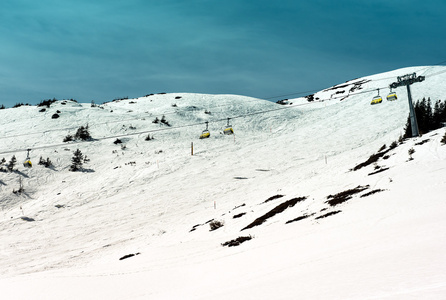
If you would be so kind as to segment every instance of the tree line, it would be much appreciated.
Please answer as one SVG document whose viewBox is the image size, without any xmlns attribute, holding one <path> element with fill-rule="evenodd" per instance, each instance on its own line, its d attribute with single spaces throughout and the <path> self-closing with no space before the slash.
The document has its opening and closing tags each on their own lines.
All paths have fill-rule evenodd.
<svg viewBox="0 0 446 300">
<path fill-rule="evenodd" d="M 429 97 L 427 100 L 424 97 L 421 101 L 417 101 L 414 107 L 415 113 L 417 120 L 419 132 L 421 135 L 440 128 L 444 126 L 443 124 L 446 123 L 446 101 L 437 100 L 434 105 Z M 408 116 L 407 122 L 404 131 L 404 138 L 408 138 L 412 137 L 412 131 L 410 121 L 410 116 Z"/>
</svg>

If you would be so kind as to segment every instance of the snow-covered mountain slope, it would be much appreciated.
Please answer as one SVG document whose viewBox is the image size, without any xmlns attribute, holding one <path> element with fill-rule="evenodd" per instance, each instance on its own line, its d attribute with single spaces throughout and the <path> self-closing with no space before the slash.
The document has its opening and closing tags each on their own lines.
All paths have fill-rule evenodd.
<svg viewBox="0 0 446 300">
<path fill-rule="evenodd" d="M 388 147 L 401 136 L 408 114 L 406 88 L 397 88 L 399 100 L 371 106 L 370 102 L 379 87 L 383 98 L 389 91 L 385 88 L 399 76 L 413 72 L 426 76 L 426 80 L 412 85 L 413 99 L 446 100 L 446 67 L 413 67 L 353 80 L 314 94 L 315 101 L 309 102 L 305 98 L 291 99 L 283 106 L 263 100 L 233 95 L 159 94 L 111 102 L 95 107 L 70 101 L 57 101 L 48 108 L 24 106 L 0 111 L 0 158 L 15 155 L 19 163 L 14 172 L 0 172 L 0 203 L 2 210 L 0 221 L 0 288 L 7 299 L 207 299 L 440 299 L 446 296 L 446 273 L 445 236 L 446 146 L 441 143 L 445 130 L 440 129 L 420 137 L 407 140 L 392 150 Z M 93 140 L 86 142 L 63 142 L 64 138 L 87 124 Z M 82 172 L 70 172 L 71 159 L 76 148 L 89 158 Z M 351 170 L 377 152 L 384 144 L 381 159 L 356 171 Z M 239 237 L 251 238 L 236 248 L 220 245 Z M 31 149 L 32 169 L 23 167 L 27 149 Z M 212 136 L 207 139 L 198 139 L 207 122 Z M 222 135 L 228 117 L 235 135 Z M 37 164 L 40 157 L 51 160 L 54 167 L 48 168 Z M 169 125 L 152 122 L 163 117 Z M 23 193 L 12 193 L 20 188 L 20 179 L 23 186 Z M 224 225 L 213 231 L 209 225 Z M 409 149 L 415 150 L 410 161 Z"/>
</svg>

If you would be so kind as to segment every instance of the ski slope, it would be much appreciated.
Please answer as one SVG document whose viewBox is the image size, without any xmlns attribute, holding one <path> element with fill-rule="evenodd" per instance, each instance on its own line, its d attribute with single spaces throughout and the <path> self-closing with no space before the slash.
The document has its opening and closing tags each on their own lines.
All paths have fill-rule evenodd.
<svg viewBox="0 0 446 300">
<path fill-rule="evenodd" d="M 440 143 L 446 130 L 440 129 L 406 141 L 387 153 L 387 158 L 355 171 L 350 170 L 386 145 L 386 149 L 402 135 L 408 114 L 406 88 L 397 88 L 398 101 L 386 102 L 387 86 L 399 76 L 414 72 L 427 78 L 411 87 L 414 100 L 430 97 L 432 101 L 446 99 L 446 67 L 413 67 L 356 79 L 313 94 L 318 100 L 309 103 L 305 98 L 291 99 L 284 106 L 259 99 L 235 95 L 161 94 L 106 103 L 97 107 L 67 100 L 55 102 L 42 113 L 42 107 L 30 106 L 0 110 L 0 159 L 16 155 L 19 163 L 15 172 L 0 172 L 0 233 L 0 289 L 4 299 L 378 299 L 443 299 L 446 295 L 446 240 L 445 236 L 446 146 Z M 299 197 L 306 198 L 254 227 L 243 229 L 281 204 Z M 87 124 L 94 140 L 86 142 L 63 142 L 64 137 Z M 359 186 L 367 188 L 341 204 L 330 206 L 328 197 Z M 76 148 L 89 157 L 82 172 L 69 172 L 71 159 Z M 220 244 L 246 235 L 253 238 L 236 247 L 224 247 Z M 382 104 L 371 106 L 370 102 L 379 87 L 384 100 Z M 26 149 L 31 149 L 32 169 L 21 166 L 26 156 Z M 198 140 L 207 120 L 211 134 L 209 139 Z M 234 129 L 235 135 L 222 135 L 228 117 Z M 225 225 L 210 232 L 209 220 L 219 220 Z M 53 162 L 52 169 L 37 164 L 40 156 Z M 163 116 L 171 126 L 152 123 Z M 21 194 L 11 193 L 19 188 L 20 177 L 25 191 Z M 361 89 L 347 92 L 361 81 Z M 408 152 L 412 147 L 415 151 L 410 161 Z M 60 118 L 51 119 L 58 110 Z M 123 144 L 113 144 L 119 138 Z M 154 139 L 145 141 L 148 134 Z M 136 254 L 121 260 L 127 254 Z"/>
</svg>

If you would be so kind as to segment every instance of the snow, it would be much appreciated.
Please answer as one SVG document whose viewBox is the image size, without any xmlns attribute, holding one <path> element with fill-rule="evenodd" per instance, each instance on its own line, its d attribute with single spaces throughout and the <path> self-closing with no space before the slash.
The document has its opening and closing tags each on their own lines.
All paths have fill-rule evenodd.
<svg viewBox="0 0 446 300">
<path fill-rule="evenodd" d="M 388 153 L 388 158 L 376 164 L 388 170 L 373 175 L 375 164 L 351 172 L 384 144 L 388 146 L 401 135 L 408 116 L 407 92 L 405 88 L 397 88 L 398 101 L 386 102 L 387 86 L 399 76 L 414 72 L 427 77 L 425 81 L 413 84 L 411 90 L 414 100 L 430 97 L 432 101 L 444 100 L 446 67 L 412 67 L 357 79 L 317 93 L 318 101 L 308 102 L 305 98 L 291 99 L 283 106 L 259 99 L 234 95 L 160 94 L 111 102 L 96 107 L 67 100 L 54 103 L 44 112 L 34 106 L 0 110 L 0 158 L 16 155 L 19 163 L 15 172 L 0 173 L 0 233 L 0 289 L 4 299 L 370 299 L 443 299 L 446 295 L 446 238 L 445 234 L 446 146 L 440 143 L 446 130 L 442 129 L 406 141 Z M 258 226 L 241 231 L 246 226 L 287 200 L 303 196 L 307 198 Z M 328 197 L 360 185 L 370 188 L 333 207 L 326 203 Z M 88 124 L 93 141 L 63 143 L 63 137 Z M 70 172 L 71 157 L 77 148 L 91 160 L 84 165 L 85 172 Z M 236 247 L 222 247 L 223 242 L 249 235 L 254 238 Z M 382 105 L 369 105 L 378 88 L 384 99 Z M 28 147 L 34 166 L 29 170 L 22 166 Z M 227 136 L 221 133 L 229 118 L 236 134 Z M 211 232 L 208 222 L 213 219 L 225 222 L 223 227 Z M 53 162 L 54 168 L 45 168 L 37 163 L 40 156 Z M 209 120 L 210 139 L 197 139 Z M 347 94 L 355 82 L 367 81 L 360 90 Z M 164 115 L 171 126 L 151 123 Z M 18 177 L 23 179 L 24 194 L 12 194 L 19 188 Z M 304 215 L 309 217 L 289 224 L 285 222 Z M 325 218 L 316 218 L 335 210 L 341 212 Z M 276 195 L 284 196 L 265 203 L 268 198 Z M 377 193 L 364 197 L 359 196 L 377 189 Z M 119 137 L 126 147 L 113 143 Z M 60 119 L 50 118 L 59 109 Z M 412 147 L 415 151 L 410 161 L 408 151 Z M 148 134 L 155 136 L 150 142 L 144 140 Z M 127 254 L 138 254 L 120 261 Z M 237 219 L 232 216 L 247 213 Z M 36 221 L 24 221 L 23 216 Z"/>
</svg>

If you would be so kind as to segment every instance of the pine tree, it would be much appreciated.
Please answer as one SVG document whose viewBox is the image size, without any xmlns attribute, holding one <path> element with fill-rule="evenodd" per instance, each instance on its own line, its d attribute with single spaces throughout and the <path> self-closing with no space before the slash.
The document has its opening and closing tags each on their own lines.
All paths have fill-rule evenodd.
<svg viewBox="0 0 446 300">
<path fill-rule="evenodd" d="M 91 136 L 88 130 L 88 123 L 86 127 L 83 126 L 79 127 L 74 137 L 75 139 L 86 140 L 90 140 L 91 138 Z"/>
<path fill-rule="evenodd" d="M 409 115 L 404 129 L 404 133 L 402 137 L 404 139 L 411 138 L 412 136 L 412 131 L 410 117 L 410 113 Z"/>
<path fill-rule="evenodd" d="M 73 172 L 81 170 L 83 165 L 84 159 L 84 157 L 82 153 L 78 148 L 73 154 L 75 155 L 72 158 L 72 164 L 70 167 L 70 171 L 74 171 Z"/>
<path fill-rule="evenodd" d="M 446 131 L 441 141 L 442 144 L 446 144 Z"/>
<path fill-rule="evenodd" d="M 48 157 L 45 161 L 42 156 L 41 156 L 39 160 L 39 163 L 37 164 L 45 166 L 46 168 L 50 168 L 48 167 L 52 166 L 52 163 Z"/>
<path fill-rule="evenodd" d="M 409 156 L 409 160 L 413 160 L 412 154 L 416 153 L 414 152 L 416 151 L 412 148 L 411 147 L 408 151 Z"/>
<path fill-rule="evenodd" d="M 2 158 L 0 161 L 0 172 L 4 172 L 8 171 L 2 166 L 5 165 L 6 161 L 5 158 Z"/>
<path fill-rule="evenodd" d="M 434 130 L 436 129 L 434 125 L 433 111 L 432 107 L 431 100 L 432 99 L 428 98 L 426 109 L 427 126 L 428 126 L 427 130 L 429 131 Z"/>
<path fill-rule="evenodd" d="M 442 122 L 446 122 L 446 100 L 445 102 L 441 102 L 439 106 L 439 113 L 440 125 L 441 123 Z"/>
<path fill-rule="evenodd" d="M 424 97 L 421 102 L 419 101 L 418 100 L 415 106 L 415 115 L 416 115 L 419 132 L 421 134 L 427 133 L 429 131 L 427 105 L 426 100 Z"/>
<path fill-rule="evenodd" d="M 433 117 L 433 125 L 434 129 L 442 127 L 441 126 L 441 116 L 440 107 L 441 101 L 439 100 L 435 102 L 434 109 L 432 117 Z"/>
<path fill-rule="evenodd" d="M 171 126 L 167 120 L 166 119 L 164 115 L 163 115 L 160 121 L 162 123 L 168 126 Z"/>
<path fill-rule="evenodd" d="M 13 155 L 7 166 L 7 169 L 11 172 L 12 172 L 14 167 L 16 164 L 17 160 L 15 156 L 16 155 Z"/>
<path fill-rule="evenodd" d="M 63 142 L 66 142 L 73 141 L 73 136 L 71 135 L 67 135 L 63 140 Z"/>
</svg>

